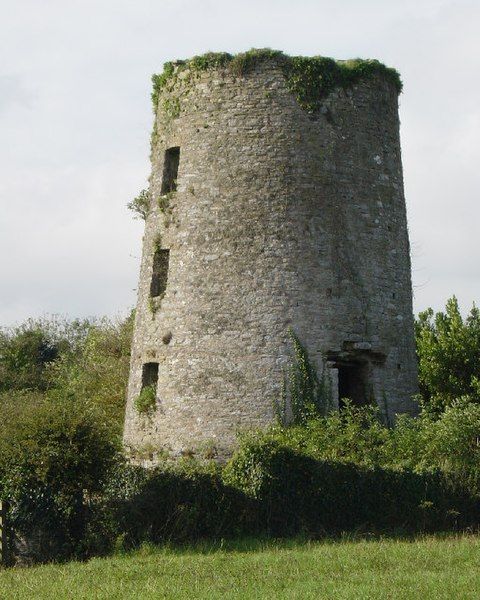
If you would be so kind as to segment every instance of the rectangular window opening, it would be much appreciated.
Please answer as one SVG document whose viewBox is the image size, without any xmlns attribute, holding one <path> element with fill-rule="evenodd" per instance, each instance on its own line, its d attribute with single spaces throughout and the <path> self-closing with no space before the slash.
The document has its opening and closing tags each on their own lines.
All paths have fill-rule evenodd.
<svg viewBox="0 0 480 600">
<path fill-rule="evenodd" d="M 147 387 L 152 387 L 156 390 L 158 379 L 159 364 L 154 362 L 153 362 L 143 364 L 142 371 L 142 390 Z"/>
<path fill-rule="evenodd" d="M 161 192 L 162 195 L 176 191 L 177 187 L 177 181 L 180 153 L 180 147 L 173 147 L 166 150 L 165 152 Z"/>
<path fill-rule="evenodd" d="M 345 404 L 343 400 L 348 399 L 356 406 L 364 406 L 370 404 L 370 400 L 368 374 L 368 364 L 356 363 L 352 361 L 351 363 L 343 363 L 338 365 L 338 390 L 339 406 L 340 410 Z"/>
<path fill-rule="evenodd" d="M 169 264 L 169 249 L 157 249 L 154 254 L 153 261 L 152 279 L 151 280 L 150 293 L 151 297 L 158 297 L 163 295 L 166 292 Z"/>
</svg>

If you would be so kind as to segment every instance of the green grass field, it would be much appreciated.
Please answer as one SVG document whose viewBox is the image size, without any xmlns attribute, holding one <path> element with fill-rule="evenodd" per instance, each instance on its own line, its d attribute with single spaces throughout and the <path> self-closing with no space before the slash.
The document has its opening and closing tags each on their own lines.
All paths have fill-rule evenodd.
<svg viewBox="0 0 480 600">
<path fill-rule="evenodd" d="M 201 545 L 184 549 L 166 548 L 144 548 L 131 554 L 89 561 L 0 571 L 0 598 L 5 599 L 110 599 L 223 599 L 227 598 L 360 599 L 476 599 L 480 598 L 480 536 L 430 537 L 407 541 L 391 539 L 371 541 L 277 542 L 244 541 L 219 545 Z"/>
</svg>

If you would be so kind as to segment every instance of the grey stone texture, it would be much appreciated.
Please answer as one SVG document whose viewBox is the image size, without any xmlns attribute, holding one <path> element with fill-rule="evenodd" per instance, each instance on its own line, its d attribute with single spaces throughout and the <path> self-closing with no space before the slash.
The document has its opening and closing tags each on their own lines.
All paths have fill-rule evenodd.
<svg viewBox="0 0 480 600">
<path fill-rule="evenodd" d="M 266 60 L 245 76 L 236 76 L 222 67 L 196 73 L 182 72 L 173 87 L 160 95 L 152 155 L 151 209 L 146 222 L 134 334 L 124 436 L 125 445 L 136 452 L 165 449 L 176 455 L 188 453 L 204 445 L 214 445 L 221 457 L 233 449 L 237 431 L 269 425 L 274 420 L 273 401 L 279 397 L 284 371 L 291 360 L 290 328 L 297 334 L 319 372 L 323 367 L 331 369 L 335 399 L 347 369 L 367 397 L 378 404 L 386 421 L 393 422 L 397 413 L 416 411 L 412 396 L 417 390 L 409 248 L 400 151 L 397 89 L 381 75 L 365 79 L 345 89 L 336 87 L 324 100 L 321 110 L 313 116 L 302 109 L 289 91 L 282 70 L 274 60 Z M 139 414 L 133 404 L 142 387 L 142 364 L 159 362 L 156 408 L 152 414 Z M 157 249 L 169 249 L 168 277 L 164 294 L 151 298 L 151 284 L 154 256 Z M 181 148 L 176 191 L 161 195 L 166 150 L 173 147 Z"/>
</svg>

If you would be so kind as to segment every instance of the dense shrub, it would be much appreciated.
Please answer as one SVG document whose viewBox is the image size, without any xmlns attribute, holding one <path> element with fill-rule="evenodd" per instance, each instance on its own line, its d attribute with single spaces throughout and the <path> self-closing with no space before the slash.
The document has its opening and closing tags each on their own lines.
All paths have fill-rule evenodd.
<svg viewBox="0 0 480 600">
<path fill-rule="evenodd" d="M 118 537 L 127 548 L 144 541 L 154 542 L 196 540 L 200 538 L 211 537 L 218 538 L 251 533 L 256 530 L 256 520 L 255 502 L 240 491 L 226 485 L 222 480 L 220 467 L 213 462 L 201 463 L 189 459 L 175 463 L 166 463 L 154 469 L 144 469 L 140 467 L 124 465 L 111 483 L 105 496 L 107 504 L 116 524 Z"/>
<path fill-rule="evenodd" d="M 263 432 L 254 432 L 254 439 L 269 438 L 289 447 L 296 451 L 316 459 L 350 462 L 367 466 L 382 464 L 382 457 L 386 450 L 386 445 L 391 435 L 391 430 L 384 426 L 379 416 L 378 410 L 373 407 L 356 408 L 346 401 L 343 411 L 333 411 L 325 417 L 318 417 L 307 421 L 299 426 L 273 427 Z M 245 435 L 243 440 L 248 443 L 249 435 Z"/>
<path fill-rule="evenodd" d="M 233 458 L 222 467 L 212 462 L 203 464 L 190 460 L 164 464 L 156 469 L 146 470 L 139 467 L 123 466 L 109 485 L 106 503 L 116 537 L 127 547 L 146 541 L 155 542 L 195 540 L 204 537 L 223 537 L 246 534 L 319 536 L 354 530 L 380 532 L 394 531 L 417 532 L 464 528 L 479 525 L 478 449 L 472 454 L 468 449 L 476 444 L 480 428 L 480 409 L 475 405 L 458 401 L 439 419 L 426 412 L 418 419 L 403 417 L 395 429 L 384 427 L 375 409 L 347 407 L 344 412 L 310 420 L 301 426 L 277 427 L 244 435 Z"/>
<path fill-rule="evenodd" d="M 111 321 L 107 319 L 78 321 L 69 321 L 53 318 L 27 322 L 16 328 L 0 331 L 0 407 L 10 403 L 14 396 L 20 404 L 27 395 L 18 392 L 36 391 L 41 393 L 45 399 L 51 399 L 60 404 L 65 400 L 96 407 L 101 414 L 101 419 L 109 421 L 112 438 L 119 439 L 122 430 L 127 379 L 128 375 L 133 319 L 133 315 L 121 322 Z"/>
<path fill-rule="evenodd" d="M 471 403 L 469 399 L 460 399 L 447 408 L 440 418 L 434 420 L 425 416 L 418 425 L 424 445 L 423 455 L 420 453 L 418 464 L 425 469 L 438 467 L 444 472 L 460 480 L 471 489 L 480 493 L 480 405 Z"/>
<path fill-rule="evenodd" d="M 347 404 L 344 410 L 332 413 L 326 417 L 313 419 L 301 426 L 287 427 L 276 427 L 244 435 L 237 456 L 252 444 L 271 442 L 317 460 L 354 464 L 369 468 L 377 467 L 396 470 L 409 470 L 416 473 L 440 471 L 460 479 L 480 493 L 480 405 L 473 404 L 466 399 L 460 399 L 447 408 L 440 416 L 433 415 L 428 411 L 423 411 L 416 419 L 407 415 L 398 416 L 395 428 L 386 427 L 382 422 L 378 409 L 371 407 L 356 408 Z"/>
<path fill-rule="evenodd" d="M 192 541 L 202 538 L 257 534 L 282 536 L 302 534 L 315 537 L 353 530 L 380 532 L 398 530 L 415 532 L 479 526 L 478 437 L 480 430 L 480 406 L 458 401 L 438 419 L 425 412 L 419 419 L 401 418 L 396 429 L 384 427 L 374 409 L 349 407 L 345 412 L 311 420 L 300 426 L 280 427 L 248 434 L 241 439 L 237 451 L 226 465 L 184 459 L 174 462 L 167 459 L 155 470 L 129 465 L 117 459 L 110 437 L 99 417 L 84 406 L 56 407 L 53 401 L 45 404 L 41 398 L 30 398 L 35 410 L 11 420 L 0 441 L 1 484 L 3 493 L 12 499 L 12 519 L 19 541 L 26 540 L 31 557 L 42 543 L 42 559 L 101 554 L 115 547 L 132 547 L 143 542 Z"/>
<path fill-rule="evenodd" d="M 63 398 L 72 398 L 78 403 L 92 405 L 100 411 L 104 419 L 108 420 L 112 435 L 116 439 L 120 439 L 123 426 L 127 382 L 128 378 L 133 321 L 133 312 L 126 320 L 118 322 L 105 319 L 89 322 L 84 336 L 75 353 L 65 353 L 57 360 L 49 365 L 48 372 L 50 383 L 49 396 L 61 402 Z"/>
<path fill-rule="evenodd" d="M 113 443 L 109 429 L 100 416 L 93 408 L 67 400 L 60 403 L 31 394 L 16 398 L 2 407 L 2 419 L 0 423 L 0 497 L 8 498 L 10 506 L 9 522 L 15 534 L 14 544 L 17 552 L 26 560 L 46 560 L 70 555 L 80 549 L 85 533 L 87 518 L 86 512 L 89 500 L 99 493 L 116 459 L 117 449 Z"/>
<path fill-rule="evenodd" d="M 238 450 L 224 470 L 224 481 L 258 501 L 262 515 L 260 519 L 276 535 L 304 531 L 312 534 L 362 527 L 384 530 L 398 528 L 414 530 L 446 528 L 479 524 L 480 472 L 480 406 L 459 400 L 438 419 L 425 411 L 417 420 L 404 415 L 393 430 L 385 427 L 375 409 L 347 407 L 345 411 L 307 422 L 303 427 L 277 427 L 245 436 Z"/>
<path fill-rule="evenodd" d="M 10 500 L 10 522 L 15 533 L 14 551 L 24 559 L 45 560 L 105 553 L 115 547 L 131 547 L 146 541 L 155 543 L 262 533 L 277 536 L 302 534 L 315 536 L 353 530 L 386 532 L 392 530 L 427 531 L 480 525 L 480 407 L 478 389 L 480 342 L 480 318 L 475 308 L 464 322 L 453 299 L 447 306 L 447 314 L 427 312 L 417 320 L 417 337 L 424 408 L 418 418 L 399 416 L 394 429 L 384 426 L 375 407 L 355 408 L 347 403 L 341 412 L 329 412 L 329 382 L 318 379 L 299 340 L 292 335 L 294 360 L 286 374 L 284 395 L 277 406 L 280 425 L 242 436 L 236 452 L 226 465 L 189 460 L 165 461 L 154 470 L 126 464 L 118 453 L 129 361 L 132 317 L 120 324 L 104 320 L 92 322 L 31 321 L 18 328 L 0 333 L 0 496 Z M 153 397 L 150 392 L 143 407 L 147 410 Z"/>
<path fill-rule="evenodd" d="M 225 470 L 225 481 L 255 498 L 260 512 L 258 519 L 267 533 L 279 536 L 302 533 L 311 536 L 330 534 L 348 530 L 389 531 L 394 530 L 423 531 L 478 524 L 479 500 L 469 489 L 440 471 L 416 473 L 410 470 L 396 470 L 391 468 L 367 467 L 350 462 L 318 460 L 287 447 L 274 440 L 251 441 L 243 446 Z"/>
</svg>

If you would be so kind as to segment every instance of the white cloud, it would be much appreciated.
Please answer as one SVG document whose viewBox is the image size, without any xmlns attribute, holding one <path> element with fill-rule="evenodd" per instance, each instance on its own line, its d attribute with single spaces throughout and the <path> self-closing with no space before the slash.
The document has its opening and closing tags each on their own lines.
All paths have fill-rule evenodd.
<svg viewBox="0 0 480 600">
<path fill-rule="evenodd" d="M 77 316 L 117 312 L 134 304 L 142 228 L 125 210 L 126 203 L 144 186 L 148 173 L 148 144 L 152 118 L 149 95 L 151 73 L 161 70 L 163 61 L 213 50 L 241 51 L 252 47 L 274 47 L 292 54 L 321 54 L 344 58 L 355 56 L 375 57 L 401 70 L 406 89 L 401 98 L 402 142 L 412 247 L 416 310 L 431 305 L 439 309 L 453 292 L 465 308 L 480 295 L 479 256 L 476 231 L 480 210 L 476 197 L 480 156 L 480 98 L 478 25 L 480 10 L 477 0 L 364 0 L 325 1 L 309 0 L 245 0 L 241 3 L 228 0 L 140 0 L 26 1 L 14 3 L 1 1 L 0 52 L 3 58 L 0 76 L 0 127 L 2 132 L 0 194 L 0 282 L 0 323 L 4 324 L 48 312 Z"/>
</svg>

